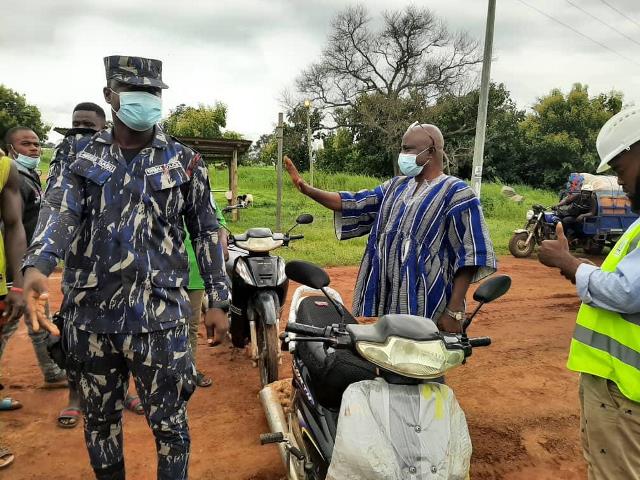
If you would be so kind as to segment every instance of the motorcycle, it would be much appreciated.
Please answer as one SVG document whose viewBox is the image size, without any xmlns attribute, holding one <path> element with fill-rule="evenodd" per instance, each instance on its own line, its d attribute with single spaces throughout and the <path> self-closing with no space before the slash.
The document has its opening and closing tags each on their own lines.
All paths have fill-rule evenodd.
<svg viewBox="0 0 640 480">
<path fill-rule="evenodd" d="M 303 214 L 296 219 L 296 224 L 285 233 L 275 233 L 267 228 L 252 228 L 241 234 L 229 234 L 229 258 L 226 264 L 227 274 L 231 284 L 230 317 L 230 336 L 234 347 L 243 348 L 249 343 L 251 358 L 259 370 L 262 386 L 278 379 L 278 372 L 280 360 L 280 343 L 278 337 L 279 320 L 288 289 L 288 279 L 285 273 L 285 260 L 278 256 L 273 256 L 269 253 L 276 248 L 288 246 L 291 241 L 303 239 L 304 235 L 291 235 L 291 231 L 298 225 L 313 223 L 313 215 Z M 233 208 L 244 208 L 243 203 L 231 207 L 227 207 L 222 211 L 229 211 Z"/>
<path fill-rule="evenodd" d="M 512 255 L 517 258 L 525 258 L 530 256 L 533 252 L 536 244 L 540 245 L 543 240 L 556 239 L 555 229 L 557 224 L 560 219 L 555 210 L 547 208 L 541 205 L 533 205 L 532 210 L 527 211 L 526 218 L 527 221 L 524 228 L 515 230 L 509 242 L 509 250 Z"/>
<path fill-rule="evenodd" d="M 344 306 L 339 294 L 329 287 L 330 279 L 324 270 L 308 262 L 292 261 L 285 268 L 287 276 L 303 285 L 294 293 L 289 320 L 281 339 L 291 354 L 293 375 L 291 402 L 286 417 L 280 404 L 277 391 L 270 385 L 259 392 L 271 432 L 261 435 L 261 444 L 277 444 L 289 480 L 426 478 L 422 472 L 431 472 L 430 478 L 467 478 L 471 452 L 471 443 L 463 413 L 452 392 L 443 382 L 445 372 L 464 364 L 475 348 L 491 345 L 489 337 L 469 338 L 465 332 L 482 305 L 498 298 L 508 291 L 512 280 L 507 276 L 495 276 L 482 284 L 473 295 L 479 305 L 464 323 L 461 334 L 440 332 L 431 319 L 410 315 L 390 314 L 380 317 L 375 324 L 358 324 Z M 445 409 L 452 421 L 443 420 Z M 427 457 L 433 460 L 424 466 Z"/>
</svg>

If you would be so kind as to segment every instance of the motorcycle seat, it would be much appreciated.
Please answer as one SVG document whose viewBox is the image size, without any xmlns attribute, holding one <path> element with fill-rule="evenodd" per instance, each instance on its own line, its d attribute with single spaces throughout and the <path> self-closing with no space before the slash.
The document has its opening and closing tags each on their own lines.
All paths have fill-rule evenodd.
<svg viewBox="0 0 640 480">
<path fill-rule="evenodd" d="M 353 334 L 358 341 L 365 341 L 377 343 L 384 343 L 388 337 L 393 336 L 410 339 L 418 341 L 425 341 L 434 340 L 440 338 L 439 331 L 434 322 L 427 318 L 413 315 L 399 314 L 388 314 L 379 318 L 375 324 L 365 325 L 354 325 L 347 328 Z"/>
<path fill-rule="evenodd" d="M 364 380 L 370 380 L 376 378 L 376 367 L 348 350 L 336 350 L 332 348 L 326 348 L 321 342 L 299 342 L 296 347 L 297 353 L 299 357 L 308 369 L 310 373 L 314 395 L 320 404 L 329 409 L 339 409 L 343 393 L 350 384 Z M 340 323 L 340 316 L 325 296 L 310 296 L 302 300 L 297 310 L 297 323 L 324 328 L 333 324 Z M 347 323 L 356 324 L 355 320 L 349 319 Z"/>
</svg>

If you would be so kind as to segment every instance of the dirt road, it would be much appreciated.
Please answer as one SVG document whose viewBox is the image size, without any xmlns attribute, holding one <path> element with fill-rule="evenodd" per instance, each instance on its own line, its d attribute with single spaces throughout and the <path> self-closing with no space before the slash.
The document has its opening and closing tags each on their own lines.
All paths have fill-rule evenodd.
<svg viewBox="0 0 640 480">
<path fill-rule="evenodd" d="M 476 351 L 468 364 L 448 376 L 448 383 L 453 387 L 467 416 L 473 441 L 472 479 L 550 480 L 587 478 L 579 447 L 578 424 L 577 376 L 564 368 L 578 303 L 573 287 L 558 274 L 544 268 L 534 260 L 519 260 L 504 256 L 499 269 L 513 278 L 513 287 L 505 297 L 484 308 L 471 330 L 475 335 L 490 335 L 495 343 L 491 347 Z M 227 347 L 209 348 L 202 342 L 197 355 L 198 368 L 215 377 L 215 387 L 197 391 L 188 407 L 192 436 L 191 479 L 279 480 L 283 472 L 275 446 L 259 446 L 258 435 L 266 431 L 266 423 L 258 398 L 258 373 L 243 355 Z M 56 413 L 65 406 L 66 392 L 41 389 L 41 378 L 25 327 L 21 327 L 9 345 L 2 363 L 4 394 L 18 399 L 25 405 L 22 410 L 0 413 L 0 436 L 16 453 L 15 464 L 0 473 L 1 479 L 92 479 L 81 427 L 66 431 L 56 426 Z M 155 449 L 152 436 L 143 418 L 127 412 L 125 416 L 125 454 L 128 479 L 155 479 Z M 347 299 L 351 298 L 357 268 L 335 268 L 329 270 L 335 288 Z M 286 357 L 281 370 L 281 378 L 289 377 L 290 361 Z M 50 287 L 51 292 L 59 291 L 59 279 L 53 278 Z"/>
</svg>

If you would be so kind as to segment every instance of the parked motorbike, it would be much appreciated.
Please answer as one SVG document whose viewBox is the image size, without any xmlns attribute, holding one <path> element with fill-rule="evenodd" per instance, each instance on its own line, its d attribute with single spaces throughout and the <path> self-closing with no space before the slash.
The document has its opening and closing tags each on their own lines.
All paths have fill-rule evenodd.
<svg viewBox="0 0 640 480">
<path fill-rule="evenodd" d="M 259 369 L 262 386 L 278 379 L 278 371 L 280 360 L 280 342 L 278 338 L 278 330 L 282 307 L 287 294 L 289 281 L 285 273 L 285 262 L 283 258 L 271 255 L 271 251 L 279 247 L 288 246 L 291 241 L 303 239 L 304 235 L 291 235 L 291 231 L 298 225 L 313 223 L 313 215 L 303 214 L 298 217 L 294 226 L 285 233 L 275 233 L 267 228 L 252 228 L 243 233 L 229 236 L 229 259 L 226 263 L 227 274 L 231 282 L 230 323 L 230 331 L 232 343 L 235 347 L 243 348 L 249 343 L 251 357 Z M 236 206 L 224 209 L 241 208 Z"/>
<path fill-rule="evenodd" d="M 464 364 L 474 348 L 491 345 L 489 337 L 469 338 L 465 332 L 481 306 L 498 298 L 508 291 L 512 280 L 507 276 L 496 276 L 484 282 L 473 295 L 479 305 L 463 325 L 463 334 L 441 333 L 431 319 L 411 315 L 391 314 L 380 317 L 375 324 L 358 324 L 343 305 L 340 295 L 329 287 L 330 279 L 323 269 L 307 262 L 291 261 L 285 268 L 287 277 L 304 285 L 295 291 L 287 327 L 281 338 L 292 356 L 293 377 L 291 403 L 286 417 L 272 386 L 265 387 L 260 394 L 271 432 L 261 436 L 262 444 L 277 443 L 289 480 L 322 480 L 326 478 L 372 479 L 427 478 L 416 465 L 427 458 L 424 445 L 447 452 L 451 442 L 466 443 L 468 450 L 453 449 L 450 460 L 468 469 L 471 452 L 470 439 L 462 411 L 450 390 L 440 383 L 445 372 Z M 433 426 L 442 415 L 442 408 L 424 412 L 426 391 L 441 392 L 459 411 L 460 429 L 448 423 L 444 432 Z M 364 409 L 385 401 L 362 401 L 340 409 L 343 399 L 372 386 L 382 391 L 388 408 L 379 415 L 368 415 L 354 421 L 354 417 Z M 465 472 L 459 477 L 435 460 L 428 468 L 432 478 L 467 478 Z M 387 443 L 374 450 L 360 447 L 373 438 L 382 438 Z M 415 442 L 405 433 L 393 434 L 407 427 L 418 435 L 425 435 Z M 345 451 L 334 451 L 340 444 Z M 420 424 L 414 419 L 416 415 L 421 417 Z M 375 435 L 384 430 L 385 435 Z"/>
<path fill-rule="evenodd" d="M 512 255 L 517 258 L 525 258 L 530 256 L 533 252 L 536 245 L 540 245 L 543 240 L 555 239 L 555 230 L 559 217 L 553 209 L 547 208 L 541 205 L 533 205 L 532 210 L 527 211 L 525 228 L 515 230 L 509 242 L 509 250 Z"/>
</svg>

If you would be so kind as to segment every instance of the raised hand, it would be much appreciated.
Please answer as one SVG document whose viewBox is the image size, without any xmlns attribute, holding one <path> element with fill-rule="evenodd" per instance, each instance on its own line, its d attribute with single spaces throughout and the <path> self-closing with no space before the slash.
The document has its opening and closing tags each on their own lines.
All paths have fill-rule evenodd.
<svg viewBox="0 0 640 480">
<path fill-rule="evenodd" d="M 299 173 L 292 161 L 288 156 L 284 156 L 284 165 L 294 185 L 300 192 L 304 193 L 303 189 L 306 184 L 304 180 Z"/>
</svg>

